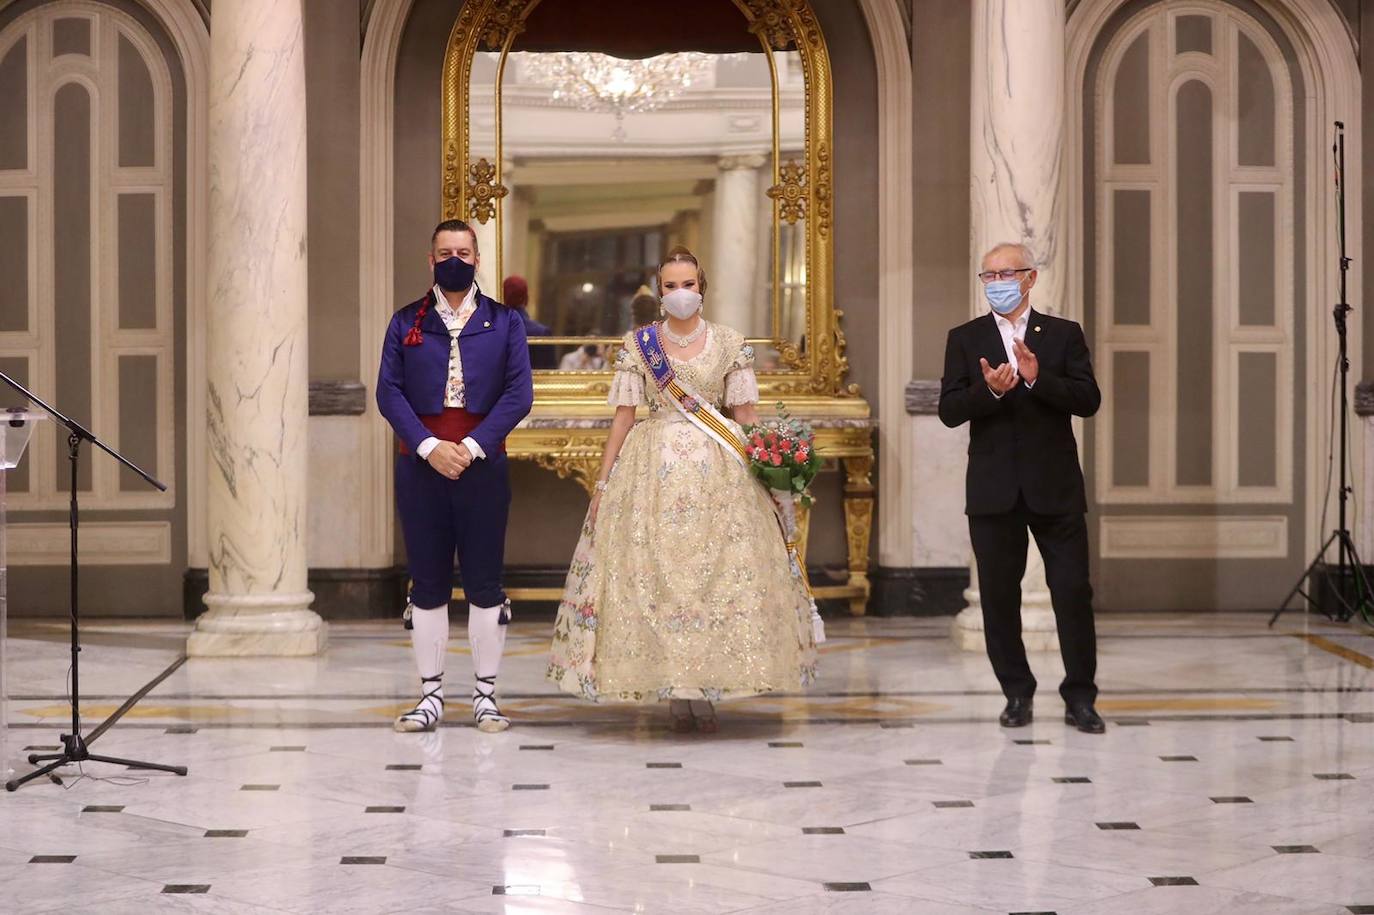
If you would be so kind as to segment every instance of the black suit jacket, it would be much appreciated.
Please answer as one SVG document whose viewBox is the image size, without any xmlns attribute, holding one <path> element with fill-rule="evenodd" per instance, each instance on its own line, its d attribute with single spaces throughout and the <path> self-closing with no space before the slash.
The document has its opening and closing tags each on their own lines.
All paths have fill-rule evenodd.
<svg viewBox="0 0 1374 915">
<path fill-rule="evenodd" d="M 995 317 L 989 313 L 949 331 L 939 405 L 939 418 L 950 428 L 971 423 L 966 486 L 966 512 L 971 515 L 1011 512 L 1020 493 L 1032 513 L 1054 515 L 1087 512 L 1084 483 L 1070 417 L 1090 417 L 1099 409 L 1101 397 L 1092 369 L 1089 351 L 1080 325 L 1068 320 L 1044 315 L 1030 309 L 1025 342 L 1039 361 L 1039 375 L 1033 388 L 1027 389 L 1023 380 L 998 400 L 984 382 L 979 360 L 984 357 L 993 368 L 1008 362 Z"/>
</svg>

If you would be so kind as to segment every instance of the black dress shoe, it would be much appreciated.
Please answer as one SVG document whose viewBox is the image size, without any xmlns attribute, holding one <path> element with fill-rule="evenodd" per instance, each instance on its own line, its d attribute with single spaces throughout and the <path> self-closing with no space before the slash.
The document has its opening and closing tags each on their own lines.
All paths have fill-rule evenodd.
<svg viewBox="0 0 1374 915">
<path fill-rule="evenodd" d="M 1007 728 L 1015 728 L 1027 726 L 1033 721 L 1033 700 L 1029 698 L 1009 698 L 1006 706 L 999 718 L 1000 726 Z"/>
<path fill-rule="evenodd" d="M 1101 734 L 1105 732 L 1105 724 L 1101 718 L 1090 703 L 1082 702 L 1068 705 L 1066 709 L 1065 722 L 1077 728 L 1081 732 L 1093 734 Z"/>
</svg>

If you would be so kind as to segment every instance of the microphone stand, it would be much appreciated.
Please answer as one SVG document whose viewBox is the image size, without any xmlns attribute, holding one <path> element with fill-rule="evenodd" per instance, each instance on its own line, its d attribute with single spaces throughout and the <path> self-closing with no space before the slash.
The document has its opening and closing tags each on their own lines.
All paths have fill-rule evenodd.
<svg viewBox="0 0 1374 915">
<path fill-rule="evenodd" d="M 1354 490 L 1348 483 L 1349 473 L 1348 462 L 1350 435 L 1348 422 L 1349 402 L 1348 314 L 1353 310 L 1347 300 L 1347 275 L 1351 260 L 1346 254 L 1345 219 L 1346 192 L 1345 183 L 1345 144 L 1344 123 L 1336 121 L 1332 151 L 1335 159 L 1335 180 L 1337 196 L 1338 280 L 1339 300 L 1331 310 L 1338 338 L 1338 361 L 1340 400 L 1338 448 L 1339 454 L 1338 526 L 1330 535 L 1270 620 L 1269 627 L 1273 626 L 1295 596 L 1301 594 L 1310 609 L 1315 607 L 1333 621 L 1346 622 L 1358 613 L 1368 614 L 1374 592 L 1347 525 L 1348 503 Z M 1319 565 L 1324 567 L 1329 582 L 1331 567 L 1324 556 L 1333 543 L 1337 545 L 1337 562 L 1335 566 L 1335 580 L 1330 589 L 1338 605 L 1334 614 L 1326 612 L 1319 600 L 1303 589 L 1304 582 L 1309 581 Z"/>
<path fill-rule="evenodd" d="M 79 527 L 78 472 L 81 443 L 87 442 L 104 451 L 159 491 L 166 491 L 166 486 L 110 448 L 83 426 L 63 414 L 1 371 L 0 380 L 69 429 L 68 456 L 70 468 L 70 573 L 71 733 L 60 735 L 64 750 L 59 754 L 28 756 L 28 763 L 42 767 L 6 783 L 6 789 L 11 793 L 27 782 L 46 776 L 60 785 L 62 780 L 53 771 L 71 763 L 98 762 L 124 766 L 129 768 L 164 771 L 185 777 L 187 767 L 143 762 L 93 754 L 89 750 L 89 745 L 108 729 L 134 705 L 133 701 L 127 702 L 85 738 L 81 732 L 79 676 L 79 660 L 78 531 Z"/>
</svg>

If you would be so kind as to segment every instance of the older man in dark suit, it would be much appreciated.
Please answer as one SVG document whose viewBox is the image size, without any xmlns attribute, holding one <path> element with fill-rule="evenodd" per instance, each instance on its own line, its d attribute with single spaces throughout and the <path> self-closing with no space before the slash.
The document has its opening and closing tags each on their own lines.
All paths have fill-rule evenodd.
<svg viewBox="0 0 1374 915">
<path fill-rule="evenodd" d="M 1103 733 L 1105 724 L 1095 710 L 1096 639 L 1092 605 L 1084 482 L 1071 417 L 1091 417 L 1098 409 L 1101 397 L 1082 330 L 1078 323 L 1036 312 L 1029 298 L 1037 276 L 1029 250 L 1023 244 L 1003 243 L 986 253 L 979 276 L 991 311 L 949 332 L 939 406 L 940 419 L 951 428 L 970 423 L 965 509 L 977 568 L 988 655 L 1008 702 L 999 722 L 1006 728 L 1030 724 L 1036 685 L 1021 637 L 1021 581 L 1026 567 L 1029 531 L 1043 557 L 1066 673 L 1059 691 L 1066 705 L 1066 722 L 1087 733 Z"/>
</svg>

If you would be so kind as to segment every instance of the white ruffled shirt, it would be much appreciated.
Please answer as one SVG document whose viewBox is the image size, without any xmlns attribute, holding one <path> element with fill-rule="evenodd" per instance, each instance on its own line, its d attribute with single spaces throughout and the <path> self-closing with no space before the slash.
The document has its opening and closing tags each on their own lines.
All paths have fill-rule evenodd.
<svg viewBox="0 0 1374 915">
<path fill-rule="evenodd" d="M 436 283 L 431 289 L 436 301 L 435 312 L 443 321 L 450 334 L 451 342 L 448 379 L 446 384 L 444 406 L 448 408 L 465 408 L 465 388 L 459 342 L 459 335 L 476 309 L 477 286 L 475 282 L 456 311 L 452 308 L 440 287 Z M 439 438 L 431 436 L 422 441 L 417 448 L 417 454 L 426 461 L 429 455 L 440 442 Z M 461 443 L 466 446 L 475 459 L 484 459 L 487 455 L 471 436 L 464 438 Z"/>
</svg>

